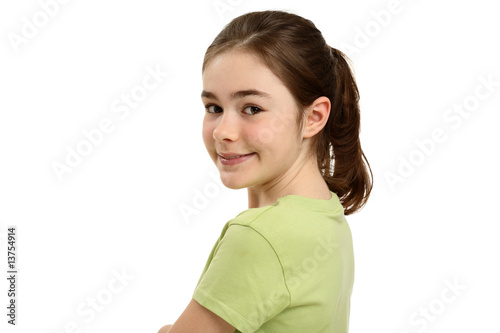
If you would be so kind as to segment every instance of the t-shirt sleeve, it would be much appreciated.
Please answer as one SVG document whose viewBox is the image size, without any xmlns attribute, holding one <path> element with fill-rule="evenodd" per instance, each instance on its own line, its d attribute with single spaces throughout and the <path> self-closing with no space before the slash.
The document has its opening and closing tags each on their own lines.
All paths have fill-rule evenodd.
<svg viewBox="0 0 500 333">
<path fill-rule="evenodd" d="M 285 283 L 282 266 L 276 253 L 270 243 L 259 233 L 251 227 L 240 225 L 231 225 L 221 240 L 209 266 L 199 282 L 192 297 L 203 306 L 213 312 L 243 333 L 255 332 L 261 325 L 272 318 L 289 305 L 290 299 L 289 293 Z"/>
</svg>

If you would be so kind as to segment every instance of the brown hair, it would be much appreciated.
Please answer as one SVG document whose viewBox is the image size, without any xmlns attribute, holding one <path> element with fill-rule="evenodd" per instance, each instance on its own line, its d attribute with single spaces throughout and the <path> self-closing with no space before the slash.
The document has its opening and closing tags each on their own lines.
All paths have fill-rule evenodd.
<svg viewBox="0 0 500 333">
<path fill-rule="evenodd" d="M 281 11 L 261 11 L 247 13 L 236 18 L 226 25 L 208 48 L 205 55 L 202 68 L 202 73 L 210 61 L 222 53 L 234 49 L 243 50 L 258 56 L 291 92 L 300 111 L 297 118 L 297 127 L 301 128 L 305 114 L 304 109 L 309 106 L 320 96 L 327 96 L 331 102 L 331 108 L 329 118 L 323 129 L 313 137 L 312 153 L 316 153 L 319 169 L 330 190 L 336 193 L 344 208 L 345 215 L 351 214 L 364 207 L 373 186 L 373 175 L 368 162 L 361 148 L 359 136 L 360 126 L 359 93 L 345 54 L 327 45 L 321 33 L 311 21 L 297 15 Z"/>
</svg>

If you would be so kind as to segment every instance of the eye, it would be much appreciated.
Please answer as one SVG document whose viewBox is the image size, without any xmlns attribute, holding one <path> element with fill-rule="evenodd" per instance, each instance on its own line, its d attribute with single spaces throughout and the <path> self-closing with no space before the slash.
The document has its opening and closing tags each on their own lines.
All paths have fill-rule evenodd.
<svg viewBox="0 0 500 333">
<path fill-rule="evenodd" d="M 256 114 L 257 113 L 261 111 L 262 111 L 259 107 L 255 106 L 249 106 L 245 107 L 245 110 L 248 109 L 252 110 L 250 111 L 250 115 Z"/>
<path fill-rule="evenodd" d="M 215 105 L 206 105 L 205 108 L 206 112 L 209 113 L 219 113 L 215 111 L 215 107 L 216 108 L 222 109 L 219 106 Z"/>
</svg>

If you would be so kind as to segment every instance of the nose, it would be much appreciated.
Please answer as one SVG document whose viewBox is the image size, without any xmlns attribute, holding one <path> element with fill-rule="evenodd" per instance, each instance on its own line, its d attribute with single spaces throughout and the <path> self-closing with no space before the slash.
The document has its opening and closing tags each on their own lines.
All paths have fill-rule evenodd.
<svg viewBox="0 0 500 333">
<path fill-rule="evenodd" d="M 238 122 L 237 115 L 233 112 L 226 110 L 222 112 L 222 115 L 217 119 L 217 124 L 213 132 L 213 136 L 216 141 L 223 142 L 226 140 L 235 141 L 238 136 Z"/>
</svg>

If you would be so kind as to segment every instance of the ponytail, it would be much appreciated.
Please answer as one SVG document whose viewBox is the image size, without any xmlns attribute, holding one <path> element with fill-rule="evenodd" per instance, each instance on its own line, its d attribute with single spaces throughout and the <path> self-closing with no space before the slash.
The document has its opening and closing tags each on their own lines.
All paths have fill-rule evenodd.
<svg viewBox="0 0 500 333">
<path fill-rule="evenodd" d="M 320 136 L 317 149 L 318 165 L 330 190 L 336 193 L 344 207 L 345 215 L 352 214 L 364 206 L 371 192 L 373 185 L 373 175 L 368 162 L 361 148 L 359 136 L 360 126 L 359 92 L 354 77 L 343 53 L 330 46 L 334 62 L 334 90 L 329 119 Z M 332 158 L 335 163 L 331 165 Z"/>
</svg>

